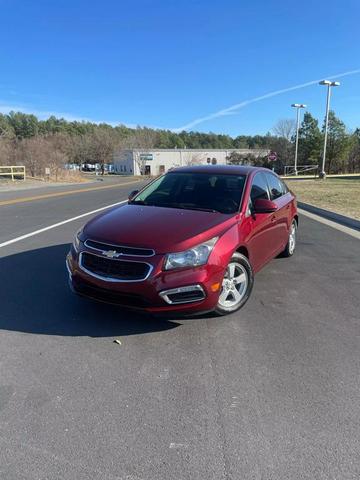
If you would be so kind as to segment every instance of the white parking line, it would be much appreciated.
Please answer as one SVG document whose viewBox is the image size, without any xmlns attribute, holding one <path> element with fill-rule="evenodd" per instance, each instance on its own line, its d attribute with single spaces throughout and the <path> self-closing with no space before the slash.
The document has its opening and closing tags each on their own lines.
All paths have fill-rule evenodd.
<svg viewBox="0 0 360 480">
<path fill-rule="evenodd" d="M 336 222 L 329 220 L 317 215 L 299 208 L 298 209 L 299 213 L 321 223 L 354 237 L 355 238 L 360 239 L 360 231 L 344 226 Z"/>
<path fill-rule="evenodd" d="M 127 202 L 129 200 L 124 200 L 119 202 L 102 207 L 71 218 L 57 223 L 43 228 L 29 233 L 15 238 L 4 242 L 0 244 L 0 248 L 4 247 L 28 238 L 39 234 L 52 229 L 82 218 L 102 211 L 107 209 Z"/>
</svg>

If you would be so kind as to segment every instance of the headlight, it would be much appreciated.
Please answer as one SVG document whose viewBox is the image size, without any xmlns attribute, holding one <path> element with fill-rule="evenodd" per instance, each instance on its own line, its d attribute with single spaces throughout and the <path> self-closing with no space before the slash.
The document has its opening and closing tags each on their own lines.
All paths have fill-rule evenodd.
<svg viewBox="0 0 360 480">
<path fill-rule="evenodd" d="M 188 267 L 194 267 L 206 264 L 208 260 L 210 254 L 215 244 L 219 237 L 214 237 L 208 241 L 194 247 L 186 251 L 175 253 L 171 253 L 167 255 L 165 263 L 165 270 L 169 270 L 177 268 Z"/>
<path fill-rule="evenodd" d="M 80 243 L 81 243 L 80 237 L 83 231 L 83 228 L 80 228 L 75 235 L 73 243 L 73 246 L 76 252 L 78 252 L 80 247 Z"/>
</svg>

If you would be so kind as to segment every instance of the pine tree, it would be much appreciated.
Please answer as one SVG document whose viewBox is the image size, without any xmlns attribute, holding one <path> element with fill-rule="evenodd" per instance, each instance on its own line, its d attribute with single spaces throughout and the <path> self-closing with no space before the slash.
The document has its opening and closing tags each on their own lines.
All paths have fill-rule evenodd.
<svg viewBox="0 0 360 480">
<path fill-rule="evenodd" d="M 304 117 L 299 130 L 299 157 L 298 164 L 308 165 L 315 164 L 313 165 L 319 164 L 322 148 L 322 136 L 318 126 L 318 122 L 309 112 L 305 112 Z"/>
<path fill-rule="evenodd" d="M 349 142 L 345 125 L 341 120 L 336 117 L 335 112 L 331 110 L 329 111 L 327 144 L 326 155 L 326 161 L 325 170 L 329 173 L 339 173 L 345 171 L 345 159 L 348 152 Z M 322 129 L 323 133 L 325 129 L 325 121 Z"/>
</svg>

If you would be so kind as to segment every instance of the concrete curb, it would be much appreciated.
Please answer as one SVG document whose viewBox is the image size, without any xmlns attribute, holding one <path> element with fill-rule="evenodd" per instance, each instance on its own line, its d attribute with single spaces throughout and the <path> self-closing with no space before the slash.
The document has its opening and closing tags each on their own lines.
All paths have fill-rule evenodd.
<svg viewBox="0 0 360 480">
<path fill-rule="evenodd" d="M 333 221 L 347 227 L 351 228 L 355 230 L 360 231 L 360 221 L 343 215 L 308 204 L 301 202 L 297 202 L 299 208 L 322 217 Z"/>
</svg>

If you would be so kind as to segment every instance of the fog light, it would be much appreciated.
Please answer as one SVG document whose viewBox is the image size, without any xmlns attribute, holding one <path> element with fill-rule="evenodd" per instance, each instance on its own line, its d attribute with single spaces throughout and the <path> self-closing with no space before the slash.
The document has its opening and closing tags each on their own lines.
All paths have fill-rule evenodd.
<svg viewBox="0 0 360 480">
<path fill-rule="evenodd" d="M 180 287 L 168 290 L 164 290 L 158 294 L 169 304 L 174 304 L 189 303 L 203 300 L 205 297 L 205 293 L 203 289 L 200 285 L 192 285 L 190 286 Z"/>
</svg>

